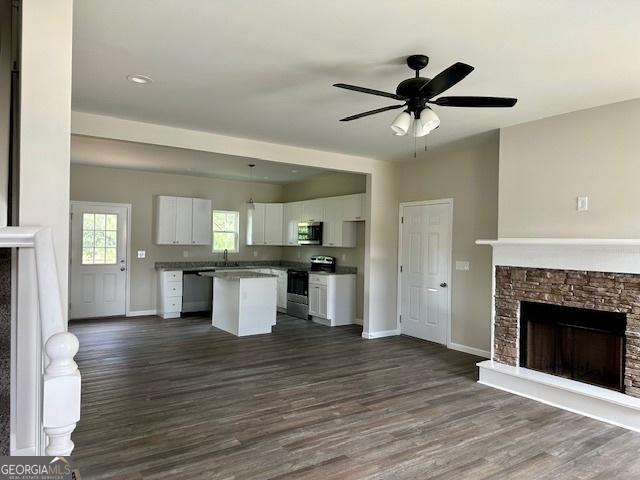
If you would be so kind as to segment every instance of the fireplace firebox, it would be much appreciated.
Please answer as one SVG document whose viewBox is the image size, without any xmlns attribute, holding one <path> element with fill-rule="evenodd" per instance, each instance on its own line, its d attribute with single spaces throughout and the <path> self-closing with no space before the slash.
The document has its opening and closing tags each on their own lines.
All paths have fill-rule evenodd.
<svg viewBox="0 0 640 480">
<path fill-rule="evenodd" d="M 520 301 L 520 366 L 618 391 L 624 393 L 625 339 L 626 321 L 626 314 L 617 312 L 603 311 L 527 301 Z"/>
</svg>

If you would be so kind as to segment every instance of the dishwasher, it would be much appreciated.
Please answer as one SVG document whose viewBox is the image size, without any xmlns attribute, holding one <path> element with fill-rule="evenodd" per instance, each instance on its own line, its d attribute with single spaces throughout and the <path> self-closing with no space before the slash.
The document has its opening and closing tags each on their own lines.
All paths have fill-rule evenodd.
<svg viewBox="0 0 640 480">
<path fill-rule="evenodd" d="M 212 277 L 198 275 L 203 271 L 183 271 L 183 286 L 182 313 L 206 312 L 211 310 L 212 298 Z M 202 270 L 205 271 L 212 271 L 210 270 Z"/>
</svg>

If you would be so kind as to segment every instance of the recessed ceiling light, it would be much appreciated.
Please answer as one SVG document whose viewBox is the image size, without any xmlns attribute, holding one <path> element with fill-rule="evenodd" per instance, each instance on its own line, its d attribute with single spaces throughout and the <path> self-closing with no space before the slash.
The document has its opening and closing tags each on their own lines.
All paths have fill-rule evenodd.
<svg viewBox="0 0 640 480">
<path fill-rule="evenodd" d="M 299 171 L 294 169 L 290 171 L 292 172 L 290 173 L 296 173 Z"/>
<path fill-rule="evenodd" d="M 153 79 L 150 77 L 145 75 L 135 74 L 131 74 L 126 77 L 130 82 L 131 82 L 139 84 L 149 84 L 153 82 Z"/>
</svg>

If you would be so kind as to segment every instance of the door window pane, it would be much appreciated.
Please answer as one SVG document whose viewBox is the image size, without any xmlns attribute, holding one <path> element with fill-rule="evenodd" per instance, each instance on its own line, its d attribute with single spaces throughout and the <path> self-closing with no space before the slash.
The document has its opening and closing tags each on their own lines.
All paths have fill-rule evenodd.
<svg viewBox="0 0 640 480">
<path fill-rule="evenodd" d="M 82 264 L 87 265 L 108 264 L 112 265 L 117 263 L 117 214 L 89 213 L 83 213 L 82 226 Z"/>
</svg>

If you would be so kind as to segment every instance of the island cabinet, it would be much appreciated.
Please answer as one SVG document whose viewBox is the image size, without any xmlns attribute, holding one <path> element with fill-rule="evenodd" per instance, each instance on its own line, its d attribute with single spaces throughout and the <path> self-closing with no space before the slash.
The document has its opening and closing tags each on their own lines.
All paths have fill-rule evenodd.
<svg viewBox="0 0 640 480">
<path fill-rule="evenodd" d="M 167 196 L 157 196 L 155 200 L 154 219 L 154 243 L 160 245 L 211 245 L 212 237 L 212 200 L 196 198 Z"/>
</svg>

